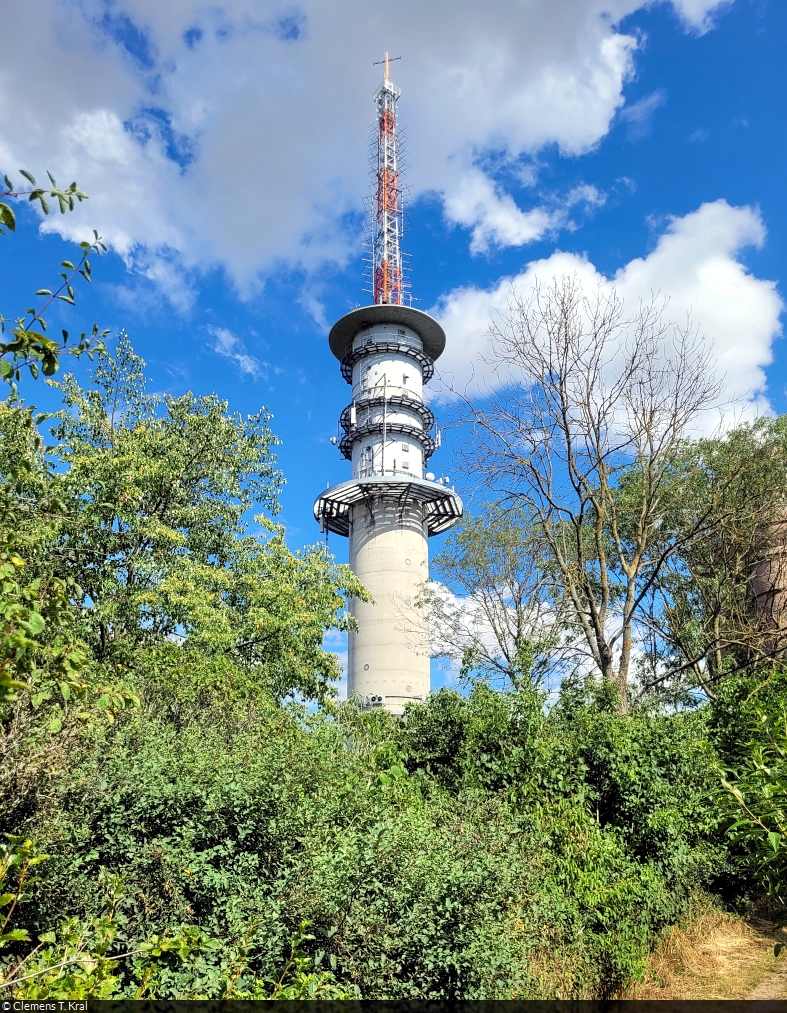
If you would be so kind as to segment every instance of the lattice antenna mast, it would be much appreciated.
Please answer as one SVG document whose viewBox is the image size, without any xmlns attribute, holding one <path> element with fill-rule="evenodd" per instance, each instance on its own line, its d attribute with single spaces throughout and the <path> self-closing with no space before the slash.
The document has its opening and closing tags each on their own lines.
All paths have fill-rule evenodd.
<svg viewBox="0 0 787 1013">
<path fill-rule="evenodd" d="M 372 236 L 372 264 L 373 296 L 375 304 L 404 304 L 404 299 L 401 242 L 403 227 L 402 195 L 399 183 L 399 156 L 397 142 L 397 127 L 396 106 L 402 91 L 390 81 L 390 62 L 401 57 L 391 58 L 386 52 L 384 61 L 384 80 L 375 96 L 378 113 L 378 129 L 376 197 L 373 209 Z"/>
</svg>

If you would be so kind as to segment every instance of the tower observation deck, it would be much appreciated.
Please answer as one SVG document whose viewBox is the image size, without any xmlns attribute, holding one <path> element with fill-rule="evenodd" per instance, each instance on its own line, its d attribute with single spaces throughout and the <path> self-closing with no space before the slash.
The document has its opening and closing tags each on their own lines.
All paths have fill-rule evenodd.
<svg viewBox="0 0 787 1013">
<path fill-rule="evenodd" d="M 424 469 L 437 446 L 434 415 L 423 399 L 423 388 L 434 375 L 434 362 L 444 350 L 446 338 L 441 326 L 431 316 L 404 303 L 401 245 L 402 213 L 396 133 L 396 105 L 400 92 L 389 78 L 389 58 L 386 53 L 384 81 L 375 96 L 378 112 L 378 151 L 372 249 L 374 303 L 347 313 L 330 329 L 329 344 L 353 393 L 339 420 L 343 436 L 336 442 L 343 457 L 352 462 L 352 479 L 325 490 L 314 503 L 314 514 L 322 529 L 349 537 L 350 568 L 371 594 L 373 602 L 350 601 L 359 629 L 349 634 L 348 697 L 358 697 L 364 707 L 383 707 L 400 714 L 408 702 L 426 699 L 430 686 L 429 652 L 412 632 L 425 625 L 415 606 L 421 585 L 428 579 L 428 537 L 449 529 L 462 515 L 462 501 L 446 481 L 437 481 Z"/>
</svg>

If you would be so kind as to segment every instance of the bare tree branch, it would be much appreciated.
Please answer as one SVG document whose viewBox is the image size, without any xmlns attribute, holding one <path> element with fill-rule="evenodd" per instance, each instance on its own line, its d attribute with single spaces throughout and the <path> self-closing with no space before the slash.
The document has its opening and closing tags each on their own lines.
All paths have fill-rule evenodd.
<svg viewBox="0 0 787 1013">
<path fill-rule="evenodd" d="M 667 543 L 658 528 L 668 505 L 664 496 L 675 494 L 675 469 L 683 452 L 687 433 L 702 413 L 718 405 L 721 384 L 714 374 L 709 347 L 688 321 L 682 326 L 667 320 L 665 303 L 655 296 L 628 317 L 617 291 L 601 288 L 587 296 L 577 277 L 562 277 L 545 288 L 537 284 L 528 298 L 512 292 L 507 313 L 491 326 L 492 352 L 488 364 L 501 385 L 479 400 L 460 395 L 461 411 L 471 433 L 460 454 L 463 471 L 495 493 L 518 503 L 533 515 L 570 607 L 570 618 L 602 677 L 616 686 L 625 711 L 639 615 L 645 595 L 677 550 L 677 542 Z M 708 519 L 701 517 L 680 535 L 684 543 L 700 536 Z"/>
</svg>

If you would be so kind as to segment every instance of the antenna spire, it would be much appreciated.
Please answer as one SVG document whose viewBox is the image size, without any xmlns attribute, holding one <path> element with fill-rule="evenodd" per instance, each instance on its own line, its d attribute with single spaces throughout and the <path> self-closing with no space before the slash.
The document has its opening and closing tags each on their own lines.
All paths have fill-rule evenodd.
<svg viewBox="0 0 787 1013">
<path fill-rule="evenodd" d="M 402 271 L 401 237 L 403 230 L 403 214 L 399 176 L 396 107 L 401 91 L 390 80 L 390 63 L 402 57 L 392 57 L 386 52 L 384 59 L 375 65 L 384 64 L 384 80 L 375 96 L 378 113 L 377 169 L 376 178 L 376 199 L 374 204 L 372 228 L 372 274 L 374 303 L 379 304 L 404 304 L 404 285 Z"/>
</svg>

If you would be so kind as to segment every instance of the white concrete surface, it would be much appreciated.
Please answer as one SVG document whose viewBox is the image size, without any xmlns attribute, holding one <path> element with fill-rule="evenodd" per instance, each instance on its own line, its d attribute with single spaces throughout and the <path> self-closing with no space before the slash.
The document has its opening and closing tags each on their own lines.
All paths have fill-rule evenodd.
<svg viewBox="0 0 787 1013">
<path fill-rule="evenodd" d="M 430 687 L 430 658 L 423 644 L 423 620 L 414 607 L 420 587 L 428 576 L 428 548 L 421 503 L 411 501 L 401 509 L 395 499 L 381 494 L 353 507 L 350 537 L 350 567 L 375 600 L 371 604 L 352 599 L 350 607 L 358 622 L 359 630 L 349 634 L 348 696 L 384 695 L 386 709 L 400 714 L 407 702 L 427 697 Z"/>
</svg>

